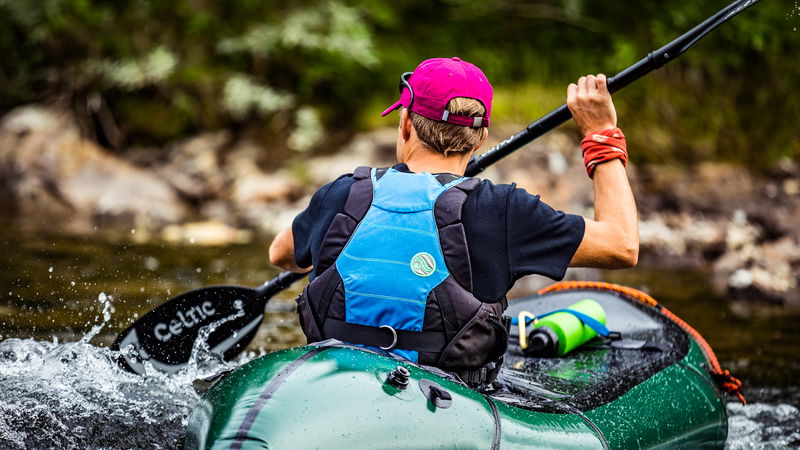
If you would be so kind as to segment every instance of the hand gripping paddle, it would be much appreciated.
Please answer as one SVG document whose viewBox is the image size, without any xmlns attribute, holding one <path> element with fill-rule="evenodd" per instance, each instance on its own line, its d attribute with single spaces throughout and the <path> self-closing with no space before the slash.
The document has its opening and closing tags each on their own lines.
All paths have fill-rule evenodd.
<svg viewBox="0 0 800 450">
<path fill-rule="evenodd" d="M 210 350 L 228 360 L 232 359 L 252 341 L 264 317 L 264 307 L 270 298 L 307 274 L 284 272 L 272 280 L 256 288 L 236 286 L 216 286 L 203 288 L 188 292 L 173 298 L 149 312 L 121 333 L 110 347 L 114 350 L 122 350 L 121 364 L 125 369 L 141 374 L 145 374 L 144 361 L 148 362 L 161 372 L 176 373 L 187 365 L 200 330 L 217 322 L 217 326 L 209 335 L 206 342 Z"/>
</svg>

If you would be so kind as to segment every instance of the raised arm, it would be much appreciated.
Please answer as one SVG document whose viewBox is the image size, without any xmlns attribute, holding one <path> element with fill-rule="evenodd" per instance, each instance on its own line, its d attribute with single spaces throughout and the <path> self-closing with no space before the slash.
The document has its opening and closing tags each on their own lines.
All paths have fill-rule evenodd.
<svg viewBox="0 0 800 450">
<path fill-rule="evenodd" d="M 571 266 L 607 268 L 611 269 L 631 267 L 637 263 L 639 247 L 638 218 L 636 205 L 623 163 L 620 159 L 613 159 L 594 166 L 593 179 L 595 198 L 595 209 L 594 220 L 585 217 L 585 231 L 583 239 L 570 264 Z M 590 75 L 580 78 L 577 84 L 569 84 L 567 104 L 579 129 L 586 136 L 595 131 L 617 128 L 616 112 L 607 85 L 606 77 L 602 74 L 597 76 Z"/>
</svg>

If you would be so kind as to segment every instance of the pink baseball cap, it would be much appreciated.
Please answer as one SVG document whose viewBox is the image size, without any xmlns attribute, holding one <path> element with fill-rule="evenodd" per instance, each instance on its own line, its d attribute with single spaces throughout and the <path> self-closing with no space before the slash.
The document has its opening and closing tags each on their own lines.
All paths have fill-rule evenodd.
<svg viewBox="0 0 800 450">
<path fill-rule="evenodd" d="M 450 58 L 435 58 L 426 60 L 419 64 L 413 72 L 404 73 L 401 77 L 401 98 L 380 115 L 385 116 L 401 106 L 432 120 L 446 122 L 474 128 L 488 127 L 493 93 L 492 87 L 482 71 L 477 66 L 456 57 Z M 487 110 L 484 117 L 476 117 L 454 114 L 446 109 L 448 102 L 455 97 L 471 98 L 481 102 Z"/>
</svg>

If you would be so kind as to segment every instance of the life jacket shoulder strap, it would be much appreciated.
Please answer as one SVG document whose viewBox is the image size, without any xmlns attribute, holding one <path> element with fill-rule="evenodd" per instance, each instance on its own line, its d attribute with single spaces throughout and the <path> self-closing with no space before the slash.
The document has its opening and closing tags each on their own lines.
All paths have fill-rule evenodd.
<svg viewBox="0 0 800 450">
<path fill-rule="evenodd" d="M 372 202 L 373 193 L 370 167 L 362 166 L 355 169 L 353 176 L 355 180 L 350 189 L 343 212 L 336 215 L 329 226 L 320 248 L 316 270 L 316 275 L 320 275 L 334 263 L 358 224 L 365 216 Z"/>
<path fill-rule="evenodd" d="M 368 179 L 370 178 L 370 176 L 372 168 L 368 166 L 359 166 L 354 170 L 353 174 L 353 178 L 357 180 Z"/>
<path fill-rule="evenodd" d="M 356 182 L 351 187 L 343 212 L 350 217 L 357 223 L 363 219 L 367 212 L 372 202 L 373 196 L 373 188 L 371 179 L 368 175 L 367 178 L 356 178 Z"/>
<path fill-rule="evenodd" d="M 480 184 L 480 180 L 476 178 L 468 178 L 444 191 L 437 199 L 434 206 L 434 214 L 444 258 L 450 272 L 454 279 L 464 288 L 471 292 L 473 287 L 471 265 L 466 237 L 462 222 L 462 208 L 469 194 Z"/>
</svg>

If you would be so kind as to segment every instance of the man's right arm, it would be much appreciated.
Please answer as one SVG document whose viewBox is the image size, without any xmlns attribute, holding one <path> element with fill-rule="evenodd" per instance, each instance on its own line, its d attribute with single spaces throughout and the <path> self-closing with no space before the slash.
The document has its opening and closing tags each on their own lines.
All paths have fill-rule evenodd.
<svg viewBox="0 0 800 450">
<path fill-rule="evenodd" d="M 300 268 L 295 260 L 294 238 L 292 228 L 288 227 L 277 234 L 269 248 L 269 259 L 272 264 L 287 270 L 299 273 L 305 273 L 310 271 L 312 267 Z"/>
<path fill-rule="evenodd" d="M 336 214 L 344 209 L 353 180 L 352 174 L 346 174 L 323 186 L 314 193 L 306 209 L 295 218 L 291 226 L 278 233 L 271 244 L 269 250 L 270 262 L 286 270 L 302 273 L 312 270 L 312 262 L 326 231 Z"/>
<path fill-rule="evenodd" d="M 631 267 L 637 263 L 639 247 L 638 219 L 635 201 L 623 164 L 618 158 L 595 166 L 593 178 L 595 197 L 595 219 L 585 218 L 585 233 L 580 245 L 569 264 L 574 267 L 622 268 Z M 585 135 L 597 130 L 617 127 L 616 114 L 607 85 L 607 81 L 604 75 L 590 76 L 580 78 L 577 84 L 569 84 L 567 104 L 580 130 Z"/>
</svg>

